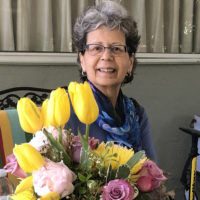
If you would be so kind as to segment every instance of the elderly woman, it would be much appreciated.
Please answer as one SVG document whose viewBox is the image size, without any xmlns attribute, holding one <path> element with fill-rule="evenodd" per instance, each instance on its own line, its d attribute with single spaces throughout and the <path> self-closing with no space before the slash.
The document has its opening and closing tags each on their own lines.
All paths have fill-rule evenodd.
<svg viewBox="0 0 200 200">
<path fill-rule="evenodd" d="M 135 64 L 135 55 L 138 45 L 140 37 L 138 36 L 137 25 L 128 15 L 126 10 L 120 5 L 112 1 L 106 1 L 101 4 L 91 7 L 84 12 L 77 20 L 74 27 L 74 43 L 78 50 L 78 61 L 80 64 L 80 75 L 82 81 L 88 81 L 91 87 L 99 108 L 100 113 L 97 119 L 90 127 L 90 137 L 98 138 L 100 142 L 103 141 L 113 141 L 129 148 L 133 148 L 135 152 L 144 149 L 148 157 L 156 161 L 156 157 L 152 141 L 148 118 L 143 107 L 136 102 L 133 98 L 129 98 L 122 93 L 121 86 L 132 81 L 136 65 Z M 77 133 L 78 128 L 83 134 L 85 131 L 85 125 L 80 122 L 73 111 L 68 124 L 76 135 Z"/>
</svg>

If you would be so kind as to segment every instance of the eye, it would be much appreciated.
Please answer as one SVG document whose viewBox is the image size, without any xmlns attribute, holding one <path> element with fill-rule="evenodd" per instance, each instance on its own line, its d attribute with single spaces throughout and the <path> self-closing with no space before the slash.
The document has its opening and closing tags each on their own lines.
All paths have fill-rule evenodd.
<svg viewBox="0 0 200 200">
<path fill-rule="evenodd" d="M 113 46 L 112 49 L 112 51 L 117 53 L 118 52 L 123 52 L 123 47 L 119 46 Z"/>
<path fill-rule="evenodd" d="M 103 47 L 99 45 L 92 45 L 92 49 L 90 50 L 95 51 L 101 52 L 103 49 Z"/>
</svg>

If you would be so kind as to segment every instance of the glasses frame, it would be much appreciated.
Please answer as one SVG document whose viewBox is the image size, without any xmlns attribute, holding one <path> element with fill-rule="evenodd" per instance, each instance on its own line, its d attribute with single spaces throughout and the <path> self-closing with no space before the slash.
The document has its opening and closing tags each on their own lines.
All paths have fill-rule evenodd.
<svg viewBox="0 0 200 200">
<path fill-rule="evenodd" d="M 96 44 L 90 43 L 92 44 L 86 44 L 84 48 L 84 50 L 87 50 L 89 55 L 94 56 L 99 56 L 103 55 L 103 54 L 107 48 L 108 50 L 109 48 L 110 53 L 114 56 L 116 57 L 120 57 L 124 55 L 124 53 L 128 53 L 128 47 L 125 45 L 118 45 L 104 46 L 100 44 Z M 89 47 L 92 45 L 96 45 L 102 47 L 103 47 L 103 51 L 95 54 L 91 54 L 90 50 L 89 52 Z M 113 49 L 116 47 L 120 47 L 118 46 L 123 47 L 124 47 L 124 52 L 122 52 L 121 56 L 120 54 L 118 55 L 113 52 Z"/>
</svg>

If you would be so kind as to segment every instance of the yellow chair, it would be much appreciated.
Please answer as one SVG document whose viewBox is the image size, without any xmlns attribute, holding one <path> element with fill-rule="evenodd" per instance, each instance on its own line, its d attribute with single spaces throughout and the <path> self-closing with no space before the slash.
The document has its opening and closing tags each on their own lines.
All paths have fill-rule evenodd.
<svg viewBox="0 0 200 200">
<path fill-rule="evenodd" d="M 16 109 L 13 109 L 9 110 L 0 110 L 0 159 L 0 168 L 4 168 L 3 167 L 6 163 L 6 157 L 11 154 L 12 154 L 13 148 L 15 144 L 19 144 L 24 142 L 28 142 L 31 139 L 32 135 L 32 134 L 25 133 L 21 128 L 20 123 L 19 125 L 19 120 L 18 116 L 17 111 Z M 11 181 L 16 185 L 18 182 L 18 181 L 15 176 L 9 174 L 8 176 Z"/>
</svg>

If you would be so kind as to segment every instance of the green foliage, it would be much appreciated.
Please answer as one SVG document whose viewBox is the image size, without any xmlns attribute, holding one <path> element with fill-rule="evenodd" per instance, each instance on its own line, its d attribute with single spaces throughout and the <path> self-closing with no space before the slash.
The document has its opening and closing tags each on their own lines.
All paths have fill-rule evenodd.
<svg viewBox="0 0 200 200">
<path fill-rule="evenodd" d="M 117 169 L 115 178 L 118 179 L 122 179 L 127 180 L 130 174 L 130 168 L 126 165 L 122 165 Z"/>
<path fill-rule="evenodd" d="M 49 133 L 44 127 L 43 132 L 46 136 L 50 142 L 52 146 L 56 148 L 58 151 L 62 152 L 63 156 L 63 160 L 66 165 L 69 166 L 71 165 L 71 159 L 68 154 L 65 150 L 62 144 L 53 137 L 51 133 Z"/>
<path fill-rule="evenodd" d="M 134 166 L 135 165 L 143 158 L 145 157 L 145 151 L 140 151 L 134 154 L 133 155 L 128 161 L 126 164 L 127 165 L 128 165 L 131 170 Z"/>
</svg>

